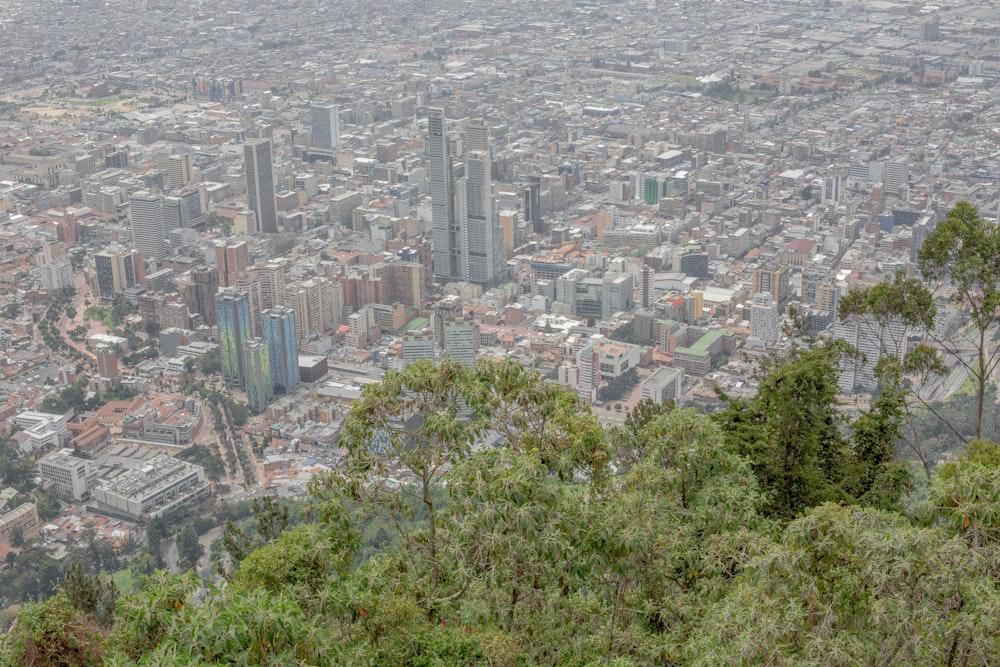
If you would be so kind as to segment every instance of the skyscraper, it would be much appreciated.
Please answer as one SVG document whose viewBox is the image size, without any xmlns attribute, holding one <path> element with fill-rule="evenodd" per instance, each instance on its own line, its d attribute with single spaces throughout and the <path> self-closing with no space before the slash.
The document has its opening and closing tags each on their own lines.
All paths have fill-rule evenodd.
<svg viewBox="0 0 1000 667">
<path fill-rule="evenodd" d="M 255 213 L 257 222 L 257 231 L 268 233 L 273 233 L 277 231 L 277 215 L 273 175 L 272 152 L 272 145 L 269 139 L 248 141 L 244 146 L 244 166 L 246 174 L 248 206 Z"/>
<path fill-rule="evenodd" d="M 494 212 L 492 188 L 491 165 L 487 126 L 481 119 L 467 125 L 465 137 L 466 149 L 466 169 L 462 231 L 461 238 L 463 246 L 461 255 L 465 263 L 463 274 L 466 280 L 477 284 L 492 285 L 501 277 L 504 264 L 506 260 L 503 241 Z"/>
<path fill-rule="evenodd" d="M 430 108 L 428 112 L 428 136 L 424 146 L 428 160 L 430 191 L 432 203 L 433 272 L 435 280 L 442 283 L 462 279 L 461 232 L 459 222 L 456 215 L 452 164 L 447 133 L 447 126 L 444 110 L 439 108 Z"/>
<path fill-rule="evenodd" d="M 290 393 L 300 384 L 300 378 L 298 364 L 298 352 L 294 309 L 280 306 L 263 311 L 263 337 L 269 348 L 271 368 L 271 377 L 275 390 L 284 393 Z"/>
<path fill-rule="evenodd" d="M 242 351 L 243 366 L 245 375 L 243 385 L 247 398 L 247 405 L 251 412 L 258 413 L 262 411 L 273 398 L 274 392 L 271 373 L 272 372 L 269 345 L 257 337 L 248 341 L 244 346 Z"/>
<path fill-rule="evenodd" d="M 236 242 L 223 242 L 215 246 L 216 268 L 219 275 L 219 286 L 224 287 L 236 286 L 240 274 L 246 272 L 249 262 L 249 245 L 244 241 Z"/>
<path fill-rule="evenodd" d="M 218 323 L 222 372 L 224 382 L 228 385 L 242 388 L 246 379 L 244 346 L 252 337 L 249 296 L 235 289 L 230 288 L 219 291 L 216 298 L 216 311 Z"/>
<path fill-rule="evenodd" d="M 157 260 L 166 257 L 167 253 L 165 221 L 161 195 L 145 191 L 138 191 L 130 196 L 130 204 L 129 215 L 132 227 L 133 246 L 141 252 L 144 258 Z"/>
<path fill-rule="evenodd" d="M 311 132 L 310 145 L 314 148 L 336 151 L 340 148 L 339 106 L 328 102 L 317 101 L 310 104 Z"/>
<path fill-rule="evenodd" d="M 218 290 L 218 274 L 206 265 L 191 270 L 189 274 L 189 286 L 186 291 L 188 308 L 191 312 L 200 313 L 205 324 L 209 326 L 215 325 L 217 321 L 216 300 L 216 294 Z"/>
</svg>

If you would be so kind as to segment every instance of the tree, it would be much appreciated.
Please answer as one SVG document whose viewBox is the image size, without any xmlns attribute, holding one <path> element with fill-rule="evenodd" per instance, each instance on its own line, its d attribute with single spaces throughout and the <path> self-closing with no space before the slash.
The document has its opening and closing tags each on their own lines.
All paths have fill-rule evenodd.
<svg viewBox="0 0 1000 667">
<path fill-rule="evenodd" d="M 875 362 L 875 375 L 879 385 L 876 397 L 871 406 L 855 424 L 855 438 L 867 439 L 866 443 L 859 444 L 859 450 L 873 454 L 872 447 L 881 448 L 881 460 L 891 459 L 897 439 L 902 439 L 922 463 L 928 482 L 930 478 L 930 464 L 917 431 L 911 428 L 912 438 L 905 438 L 901 428 L 902 421 L 907 418 L 912 425 L 913 416 L 909 409 L 910 401 L 916 401 L 938 414 L 922 395 L 920 389 L 931 376 L 944 374 L 947 370 L 937 349 L 923 343 L 907 351 L 907 342 L 912 333 L 928 335 L 933 331 L 936 309 L 931 292 L 916 279 L 906 277 L 903 272 L 897 272 L 892 280 L 864 288 L 852 288 L 840 302 L 839 315 L 841 320 L 860 320 L 868 325 L 869 337 L 878 341 L 880 358 Z M 862 362 L 857 351 L 851 351 L 857 363 Z"/>
<path fill-rule="evenodd" d="M 976 437 L 981 436 L 986 389 L 992 373 L 1000 362 L 1000 347 L 993 347 L 986 334 L 1000 321 L 1000 227 L 985 220 L 968 201 L 960 201 L 928 236 L 918 251 L 918 265 L 923 276 L 932 283 L 947 280 L 953 291 L 953 301 L 969 313 L 974 332 L 958 341 L 938 341 L 948 352 L 967 368 L 977 383 Z M 962 342 L 973 344 L 976 359 L 971 363 L 965 361 L 960 348 Z"/>
<path fill-rule="evenodd" d="M 985 576 L 982 559 L 939 529 L 913 526 L 896 514 L 829 504 L 817 507 L 787 526 L 778 541 L 749 563 L 746 573 L 729 589 L 723 603 L 711 606 L 683 650 L 684 664 L 703 666 L 720 664 L 873 665 L 988 665 L 994 663 L 998 644 L 994 629 L 1000 620 L 996 599 L 1000 592 L 993 577 Z"/>
<path fill-rule="evenodd" d="M 840 418 L 837 406 L 837 366 L 842 350 L 837 346 L 819 344 L 807 351 L 795 351 L 788 359 L 774 359 L 764 370 L 756 396 L 748 399 L 722 396 L 729 406 L 716 417 L 727 436 L 728 446 L 735 452 L 748 458 L 761 485 L 768 493 L 770 515 L 790 519 L 807 508 L 828 500 L 849 500 L 850 475 L 854 459 L 837 426 Z"/>
<path fill-rule="evenodd" d="M 413 549 L 422 551 L 430 570 L 426 604 L 432 609 L 440 603 L 438 586 L 444 567 L 438 556 L 438 502 L 435 492 L 446 469 L 469 454 L 476 439 L 485 432 L 486 416 L 471 399 L 476 377 L 472 370 L 450 359 L 436 365 L 423 359 L 409 364 L 401 371 L 388 371 L 379 384 L 367 386 L 359 400 L 353 404 L 343 427 L 341 442 L 349 451 L 343 475 L 330 474 L 327 478 L 327 486 L 341 487 L 349 498 L 391 515 L 400 534 Z M 425 517 L 426 532 L 416 539 L 400 524 L 411 511 L 404 499 L 416 500 L 421 506 Z M 401 476 L 410 478 L 413 483 L 400 486 L 398 492 L 386 484 L 386 480 Z"/>
<path fill-rule="evenodd" d="M 180 566 L 184 569 L 194 569 L 198 561 L 204 553 L 204 549 L 198 540 L 198 536 L 193 527 L 189 524 L 184 526 L 177 537 L 177 546 Z"/>
</svg>

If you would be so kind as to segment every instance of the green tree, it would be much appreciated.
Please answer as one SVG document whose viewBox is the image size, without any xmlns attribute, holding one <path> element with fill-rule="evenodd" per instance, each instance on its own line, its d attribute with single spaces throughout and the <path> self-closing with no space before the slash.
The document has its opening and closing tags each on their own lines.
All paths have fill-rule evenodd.
<svg viewBox="0 0 1000 667">
<path fill-rule="evenodd" d="M 1000 227 L 983 219 L 975 207 L 965 200 L 958 203 L 928 236 L 919 249 L 918 262 L 921 273 L 928 280 L 935 282 L 947 280 L 953 291 L 953 300 L 970 315 L 974 331 L 971 336 L 963 336 L 958 340 L 938 340 L 939 344 L 969 370 L 977 385 L 976 437 L 981 436 L 987 384 L 1000 359 L 1000 346 L 993 346 L 988 338 L 988 332 L 997 325 L 1000 314 Z M 960 346 L 971 343 L 977 353 L 974 363 L 965 362 Z"/>
<path fill-rule="evenodd" d="M 426 603 L 430 609 L 440 603 L 438 585 L 445 567 L 438 557 L 438 501 L 435 491 L 445 470 L 469 454 L 476 439 L 485 432 L 486 416 L 471 400 L 476 379 L 473 371 L 450 359 L 438 365 L 422 360 L 409 364 L 401 371 L 388 371 L 379 384 L 367 386 L 359 400 L 353 404 L 343 427 L 341 442 L 348 452 L 344 473 L 328 475 L 326 487 L 340 487 L 349 498 L 391 516 L 410 548 L 421 551 L 429 568 L 429 580 Z M 419 503 L 425 516 L 426 531 L 417 538 L 402 528 L 402 521 L 412 510 L 405 499 L 412 499 Z M 414 481 L 394 489 L 385 482 L 401 474 Z"/>
<path fill-rule="evenodd" d="M 807 508 L 828 500 L 850 500 L 851 472 L 855 457 L 840 434 L 837 401 L 837 367 L 842 349 L 832 345 L 818 345 L 807 351 L 795 351 L 789 358 L 773 360 L 761 377 L 757 395 L 752 398 L 736 398 L 723 395 L 729 406 L 716 416 L 726 435 L 728 444 L 734 451 L 752 461 L 757 478 L 769 496 L 769 513 L 788 520 Z"/>
<path fill-rule="evenodd" d="M 179 558 L 179 565 L 184 569 L 193 569 L 196 565 L 198 561 L 204 553 L 204 549 L 198 540 L 198 536 L 193 526 L 189 524 L 180 530 L 177 536 L 177 546 Z"/>
</svg>

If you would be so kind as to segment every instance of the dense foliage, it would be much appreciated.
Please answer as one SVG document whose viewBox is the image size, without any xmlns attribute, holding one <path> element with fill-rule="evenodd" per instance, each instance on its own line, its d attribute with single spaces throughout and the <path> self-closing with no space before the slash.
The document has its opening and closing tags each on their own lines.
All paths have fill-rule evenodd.
<svg viewBox="0 0 1000 667">
<path fill-rule="evenodd" d="M 714 417 L 644 402 L 619 427 L 601 427 L 572 394 L 511 363 L 482 364 L 475 372 L 450 362 L 437 367 L 419 361 L 367 390 L 351 411 L 343 436 L 348 453 L 344 468 L 315 480 L 301 518 L 269 500 L 255 503 L 252 533 L 231 523 L 223 540 L 229 553 L 225 584 L 207 588 L 193 575 L 151 574 L 138 592 L 124 595 L 74 569 L 53 598 L 24 607 L 0 654 L 3 664 L 22 665 L 633 665 L 990 665 L 1000 653 L 1000 592 L 996 575 L 1000 541 L 1000 448 L 977 439 L 963 459 L 945 467 L 929 486 L 929 500 L 911 517 L 898 509 L 910 479 L 891 454 L 900 416 L 898 403 L 874 404 L 855 422 L 843 423 L 834 400 L 836 349 L 817 347 L 769 367 L 758 398 L 733 401 Z"/>
</svg>

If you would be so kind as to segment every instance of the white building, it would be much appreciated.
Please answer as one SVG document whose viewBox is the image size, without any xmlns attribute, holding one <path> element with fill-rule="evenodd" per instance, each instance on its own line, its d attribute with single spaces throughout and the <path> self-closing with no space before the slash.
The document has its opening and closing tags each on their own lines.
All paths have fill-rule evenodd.
<svg viewBox="0 0 1000 667">
<path fill-rule="evenodd" d="M 754 295 L 751 310 L 751 336 L 769 345 L 776 344 L 780 336 L 780 320 L 778 313 L 777 303 L 772 300 L 770 293 L 761 292 Z"/>
<path fill-rule="evenodd" d="M 641 389 L 641 397 L 644 400 L 648 399 L 660 405 L 668 400 L 673 400 L 676 405 L 681 404 L 684 373 L 683 369 L 674 367 L 660 367 L 651 375 L 642 382 Z"/>
<path fill-rule="evenodd" d="M 39 469 L 43 484 L 51 482 L 56 495 L 68 501 L 76 501 L 85 500 L 89 495 L 90 487 L 96 479 L 96 472 L 85 459 L 78 458 L 72 455 L 71 450 L 61 450 L 48 453 L 38 461 Z"/>
<path fill-rule="evenodd" d="M 92 491 L 97 510 L 135 520 L 145 517 L 154 518 L 167 517 L 209 495 L 209 485 L 205 480 L 203 468 L 163 454 L 159 454 L 135 468 L 120 468 L 112 470 L 94 484 Z"/>
<path fill-rule="evenodd" d="M 40 279 L 42 288 L 47 290 L 62 289 L 72 286 L 73 282 L 72 267 L 70 260 L 65 257 L 59 257 L 50 262 L 39 267 Z"/>
</svg>

